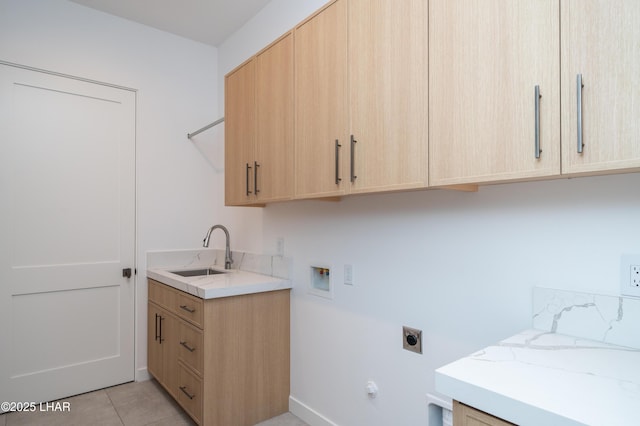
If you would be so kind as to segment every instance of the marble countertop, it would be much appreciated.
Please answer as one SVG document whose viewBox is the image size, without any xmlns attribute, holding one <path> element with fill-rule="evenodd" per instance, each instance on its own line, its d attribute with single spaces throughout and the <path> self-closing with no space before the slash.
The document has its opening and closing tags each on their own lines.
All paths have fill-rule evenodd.
<svg viewBox="0 0 640 426">
<path fill-rule="evenodd" d="M 640 420 L 640 350 L 623 346 L 535 329 L 529 329 L 499 343 L 437 369 L 435 377 L 436 390 L 459 401 L 519 425 L 605 425 L 609 426 L 638 424 Z"/>
<path fill-rule="evenodd" d="M 287 289 L 293 288 L 290 278 L 291 260 L 283 257 L 236 252 L 232 252 L 233 264 L 233 270 L 224 270 L 225 250 L 200 248 L 196 249 L 161 251 L 151 251 L 147 253 L 147 277 L 204 299 L 227 297 L 255 293 Z M 226 273 L 206 276 L 183 277 L 170 271 L 199 269 L 210 268 Z"/>
<path fill-rule="evenodd" d="M 180 268 L 156 268 L 147 270 L 147 276 L 152 279 L 203 299 L 226 297 L 293 288 L 291 282 L 285 279 L 239 270 L 229 270 L 224 273 L 206 276 L 184 277 L 170 272 Z M 224 271 L 224 269 L 213 267 L 212 269 Z"/>
</svg>

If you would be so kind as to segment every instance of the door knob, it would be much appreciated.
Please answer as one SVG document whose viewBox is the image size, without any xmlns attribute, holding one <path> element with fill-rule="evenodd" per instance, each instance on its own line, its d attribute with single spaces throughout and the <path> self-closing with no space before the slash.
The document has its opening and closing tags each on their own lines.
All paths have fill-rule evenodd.
<svg viewBox="0 0 640 426">
<path fill-rule="evenodd" d="M 122 271 L 122 276 L 126 278 L 131 278 L 132 274 L 132 269 L 130 268 L 124 268 Z"/>
</svg>

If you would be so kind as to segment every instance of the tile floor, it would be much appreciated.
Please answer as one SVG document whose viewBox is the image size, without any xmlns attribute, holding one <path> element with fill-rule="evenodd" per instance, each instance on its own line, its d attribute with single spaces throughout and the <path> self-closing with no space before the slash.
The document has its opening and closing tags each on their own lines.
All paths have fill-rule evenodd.
<svg viewBox="0 0 640 426">
<path fill-rule="evenodd" d="M 70 403 L 70 410 L 66 412 L 43 411 L 29 412 L 13 412 L 0 415 L 0 426 L 16 426 L 20 425 L 39 426 L 80 426 L 91 425 L 114 426 L 184 426 L 196 425 L 192 421 L 166 392 L 159 386 L 155 380 L 140 382 L 133 382 L 64 399 L 59 401 Z M 260 423 L 259 426 L 309 426 L 301 420 L 290 413 L 282 415 Z"/>
</svg>

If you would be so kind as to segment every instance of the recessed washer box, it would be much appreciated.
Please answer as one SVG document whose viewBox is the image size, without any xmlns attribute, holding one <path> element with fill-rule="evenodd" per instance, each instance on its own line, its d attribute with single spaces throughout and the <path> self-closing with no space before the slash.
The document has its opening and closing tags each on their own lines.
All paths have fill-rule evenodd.
<svg viewBox="0 0 640 426">
<path fill-rule="evenodd" d="M 325 264 L 316 264 L 316 266 L 310 266 L 310 282 L 309 293 L 325 298 L 332 299 L 333 295 L 331 281 L 331 267 Z"/>
</svg>

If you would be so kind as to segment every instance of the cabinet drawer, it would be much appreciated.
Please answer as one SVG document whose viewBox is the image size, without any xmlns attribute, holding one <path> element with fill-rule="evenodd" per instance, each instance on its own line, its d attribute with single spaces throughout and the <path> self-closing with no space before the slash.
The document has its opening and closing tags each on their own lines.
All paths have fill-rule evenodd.
<svg viewBox="0 0 640 426">
<path fill-rule="evenodd" d="M 177 302 L 174 306 L 174 312 L 179 316 L 199 327 L 202 328 L 204 304 L 203 305 L 203 300 L 187 294 L 185 293 L 179 293 L 177 296 Z"/>
<path fill-rule="evenodd" d="M 178 401 L 183 408 L 197 423 L 201 424 L 202 418 L 202 383 L 200 379 L 181 364 L 179 364 L 179 372 L 178 389 L 177 393 L 178 397 Z"/>
<path fill-rule="evenodd" d="M 157 304 L 170 310 L 172 310 L 176 304 L 176 297 L 177 295 L 175 291 L 169 287 L 156 281 L 149 279 L 148 282 L 148 299 L 153 302 Z"/>
<path fill-rule="evenodd" d="M 182 322 L 180 323 L 179 340 L 179 344 L 180 346 L 178 350 L 179 358 L 186 365 L 194 369 L 198 374 L 202 375 L 203 371 L 203 347 L 204 349 L 202 331 L 191 325 Z"/>
</svg>

